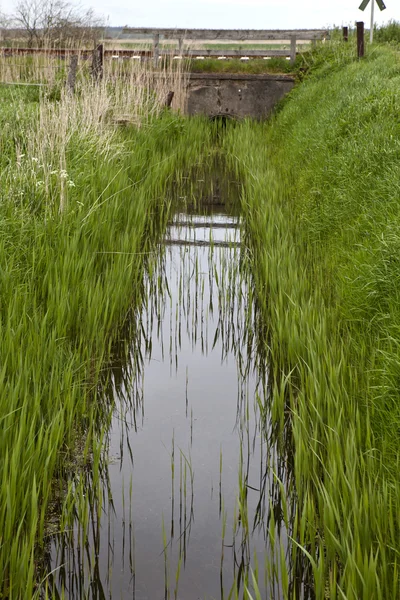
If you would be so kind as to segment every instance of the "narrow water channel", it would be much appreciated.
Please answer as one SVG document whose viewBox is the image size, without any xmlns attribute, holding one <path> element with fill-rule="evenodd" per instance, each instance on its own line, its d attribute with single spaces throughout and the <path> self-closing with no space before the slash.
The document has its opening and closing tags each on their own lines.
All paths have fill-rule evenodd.
<svg viewBox="0 0 400 600">
<path fill-rule="evenodd" d="M 196 211 L 177 211 L 169 224 L 159 250 L 159 257 L 148 274 L 146 284 L 147 298 L 137 318 L 140 335 L 133 341 L 122 379 L 115 377 L 113 387 L 115 406 L 103 463 L 104 482 L 101 506 L 94 510 L 88 501 L 88 531 L 84 537 L 78 522 L 68 535 L 54 536 L 51 544 L 49 569 L 52 573 L 53 597 L 158 600 L 173 598 L 182 600 L 243 598 L 244 581 L 253 590 L 251 569 L 255 574 L 262 598 L 284 598 L 281 586 L 281 567 L 286 561 L 289 547 L 284 519 L 285 467 L 273 444 L 267 409 L 268 368 L 257 351 L 258 330 L 250 277 L 246 265 L 246 250 L 242 243 L 242 225 L 240 217 L 220 206 Z"/>
</svg>

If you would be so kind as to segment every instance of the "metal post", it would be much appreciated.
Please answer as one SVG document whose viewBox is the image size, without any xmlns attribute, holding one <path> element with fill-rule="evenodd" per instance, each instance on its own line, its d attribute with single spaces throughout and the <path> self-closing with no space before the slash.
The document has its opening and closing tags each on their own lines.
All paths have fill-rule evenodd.
<svg viewBox="0 0 400 600">
<path fill-rule="evenodd" d="M 297 37 L 295 36 L 291 36 L 290 40 L 291 44 L 290 53 L 290 58 L 291 64 L 295 64 L 294 63 L 296 59 L 297 39 Z"/>
<path fill-rule="evenodd" d="M 356 23 L 357 27 L 357 46 L 358 58 L 363 58 L 365 55 L 364 34 L 364 22 L 358 22 Z"/>
<path fill-rule="evenodd" d="M 371 17 L 370 36 L 370 41 L 371 45 L 373 43 L 374 33 L 374 14 L 375 4 L 375 0 L 371 0 Z"/>
<path fill-rule="evenodd" d="M 348 27 L 343 27 L 343 40 L 344 42 L 348 42 L 349 32 L 349 31 Z"/>
<path fill-rule="evenodd" d="M 156 67 L 158 66 L 159 52 L 159 35 L 157 32 L 155 35 L 154 33 L 153 48 L 153 56 L 154 66 Z"/>
</svg>

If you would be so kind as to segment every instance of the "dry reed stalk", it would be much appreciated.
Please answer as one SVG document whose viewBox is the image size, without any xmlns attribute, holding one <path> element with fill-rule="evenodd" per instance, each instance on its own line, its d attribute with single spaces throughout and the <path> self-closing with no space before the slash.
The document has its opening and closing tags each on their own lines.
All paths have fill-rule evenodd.
<svg viewBox="0 0 400 600">
<path fill-rule="evenodd" d="M 32 120 L 25 134 L 27 155 L 40 164 L 41 173 L 40 184 L 45 188 L 49 212 L 64 212 L 68 204 L 68 152 L 73 156 L 73 148 L 77 145 L 87 148 L 90 153 L 104 157 L 114 156 L 123 150 L 115 138 L 116 124 L 121 120 L 139 128 L 162 113 L 169 90 L 174 91 L 173 109 L 182 111 L 185 101 L 186 75 L 183 70 L 181 62 L 177 64 L 167 61 L 160 70 L 155 71 L 150 64 L 131 60 L 116 63 L 106 61 L 103 79 L 95 84 L 85 71 L 86 65 L 82 65 L 77 77 L 76 94 L 71 94 L 66 87 L 61 88 L 59 101 L 51 101 L 46 93 L 41 94 L 38 110 L 38 118 Z M 54 194 L 54 183 L 56 177 L 58 181 L 58 195 Z"/>
<path fill-rule="evenodd" d="M 15 52 L 22 46 L 16 42 L 9 47 L 0 49 L 0 83 L 39 83 L 53 87 L 65 78 L 65 72 L 67 71 L 69 62 L 69 56 L 63 57 L 60 49 L 51 42 L 45 43 L 46 52 L 27 54 L 20 54 Z M 63 47 L 68 50 L 73 50 L 80 56 L 84 46 L 67 41 Z"/>
<path fill-rule="evenodd" d="M 114 113 L 116 118 L 125 118 L 139 124 L 143 122 L 143 118 L 155 116 L 164 108 L 169 91 L 174 91 L 174 96 L 172 108 L 178 111 L 183 111 L 185 106 L 188 74 L 184 69 L 182 61 L 173 59 L 176 54 L 173 50 L 167 60 L 162 61 L 159 69 L 154 69 L 151 61 L 142 62 L 136 59 L 124 59 L 116 61 L 105 61 L 105 80 L 114 86 L 115 96 L 115 109 Z M 143 109 L 146 105 L 147 110 L 144 114 Z"/>
</svg>

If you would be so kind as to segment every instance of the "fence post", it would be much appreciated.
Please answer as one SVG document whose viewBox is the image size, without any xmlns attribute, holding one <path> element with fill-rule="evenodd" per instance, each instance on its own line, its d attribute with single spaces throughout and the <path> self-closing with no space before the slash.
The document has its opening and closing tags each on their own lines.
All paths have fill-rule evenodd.
<svg viewBox="0 0 400 600">
<path fill-rule="evenodd" d="M 73 94 L 75 90 L 76 76 L 77 72 L 78 60 L 78 56 L 79 55 L 75 54 L 71 56 L 71 59 L 68 73 L 67 84 L 67 88 L 69 92 Z"/>
<path fill-rule="evenodd" d="M 349 28 L 347 27 L 343 27 L 343 40 L 344 42 L 348 42 L 349 30 Z"/>
<path fill-rule="evenodd" d="M 357 29 L 357 48 L 358 58 L 363 58 L 365 55 L 365 51 L 364 30 L 364 22 L 358 22 L 356 23 Z"/>
<path fill-rule="evenodd" d="M 291 36 L 290 41 L 291 45 L 290 50 L 290 61 L 293 65 L 296 59 L 297 39 L 297 37 L 295 36 Z"/>
<path fill-rule="evenodd" d="M 174 91 L 169 91 L 165 102 L 165 107 L 167 108 L 171 108 L 172 101 L 174 97 Z"/>
<path fill-rule="evenodd" d="M 154 33 L 153 48 L 153 56 L 154 66 L 156 67 L 158 66 L 159 52 L 159 35 L 157 32 L 155 35 Z"/>
<path fill-rule="evenodd" d="M 92 73 L 93 79 L 97 80 L 101 80 L 103 76 L 103 45 L 99 44 L 93 51 L 92 64 Z"/>
<path fill-rule="evenodd" d="M 179 38 L 179 56 L 182 56 L 183 48 L 183 38 Z"/>
</svg>

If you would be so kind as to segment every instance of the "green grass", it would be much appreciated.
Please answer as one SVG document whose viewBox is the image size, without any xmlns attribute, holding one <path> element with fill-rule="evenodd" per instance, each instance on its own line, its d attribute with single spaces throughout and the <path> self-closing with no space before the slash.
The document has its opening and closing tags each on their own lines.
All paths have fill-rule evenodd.
<svg viewBox="0 0 400 600">
<path fill-rule="evenodd" d="M 264 73 L 292 75 L 299 79 L 303 79 L 305 75 L 317 70 L 321 73 L 325 68 L 329 71 L 335 68 L 342 69 L 343 65 L 353 62 L 356 56 L 355 41 L 344 44 L 339 36 L 335 36 L 334 40 L 326 45 L 319 44 L 314 48 L 298 54 L 293 65 L 287 58 L 273 57 L 267 60 L 255 58 L 248 61 L 243 61 L 239 59 L 233 59 L 221 60 L 210 58 L 199 60 L 194 59 L 188 63 L 188 69 L 193 72 L 238 73 L 265 74 Z"/>
<path fill-rule="evenodd" d="M 380 43 L 391 43 L 400 44 L 400 22 L 392 20 L 385 25 L 375 27 L 375 33 L 374 38 L 375 42 Z"/>
<path fill-rule="evenodd" d="M 227 50 L 225 51 L 234 50 L 263 50 L 286 49 L 290 48 L 290 42 L 285 44 L 273 43 L 256 43 L 258 42 L 230 43 L 229 42 L 225 44 L 219 43 L 206 43 L 201 45 L 206 49 L 219 50 Z"/>
<path fill-rule="evenodd" d="M 55 172 L 48 186 L 43 184 L 45 166 L 41 157 L 29 155 L 28 141 L 39 107 L 30 90 L 18 90 L 11 100 L 10 91 L 0 88 L 0 169 L 3 184 L 0 194 L 0 296 L 1 300 L 0 335 L 0 422 L 0 598 L 32 598 L 37 577 L 36 552 L 44 542 L 48 506 L 57 491 L 53 483 L 63 478 L 65 465 L 73 463 L 76 444 L 82 447 L 83 460 L 91 461 L 101 440 L 94 426 L 104 405 L 99 402 L 99 376 L 112 351 L 112 344 L 132 304 L 140 298 L 143 265 L 163 212 L 167 210 L 166 193 L 182 170 L 195 163 L 209 134 L 200 122 L 186 122 L 167 114 L 141 126 L 114 133 L 111 150 L 105 154 L 95 135 L 74 131 L 66 142 L 64 167 L 68 174 L 64 179 L 58 164 L 51 165 Z M 62 212 L 60 197 L 64 196 Z"/>
<path fill-rule="evenodd" d="M 303 63 L 302 57 L 298 57 L 295 64 L 293 66 L 288 59 L 275 57 L 268 60 L 260 59 L 251 59 L 248 61 L 243 61 L 239 59 L 233 59 L 221 60 L 210 58 L 206 58 L 202 60 L 193 59 L 190 63 L 190 68 L 191 72 L 221 73 L 241 73 L 260 74 L 271 73 L 276 74 L 280 73 L 289 74 L 295 73 Z"/>
<path fill-rule="evenodd" d="M 282 431 L 289 429 L 294 455 L 293 470 L 298 499 L 292 562 L 302 553 L 312 565 L 316 598 L 382 599 L 399 597 L 400 484 L 398 479 L 400 418 L 399 388 L 400 358 L 400 264 L 399 260 L 400 228 L 400 119 L 400 57 L 386 48 L 371 50 L 367 61 L 350 61 L 348 56 L 325 52 L 326 64 L 316 62 L 308 79 L 292 93 L 271 124 L 262 125 L 246 122 L 228 133 L 224 147 L 244 184 L 242 206 L 248 227 L 248 242 L 252 252 L 254 284 L 270 334 L 268 341 L 272 370 L 271 412 Z"/>
</svg>

